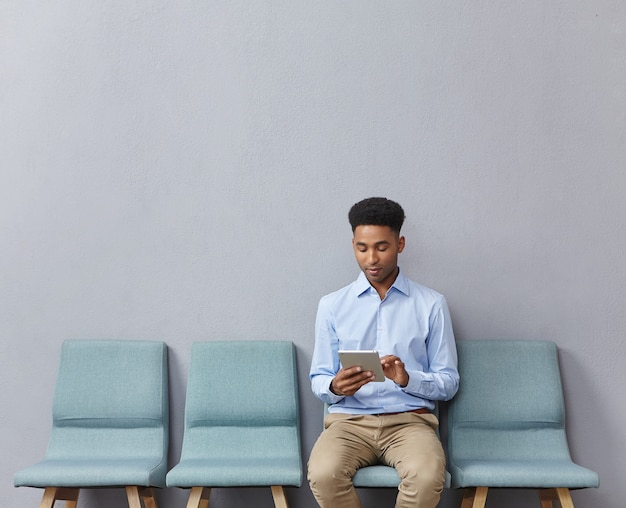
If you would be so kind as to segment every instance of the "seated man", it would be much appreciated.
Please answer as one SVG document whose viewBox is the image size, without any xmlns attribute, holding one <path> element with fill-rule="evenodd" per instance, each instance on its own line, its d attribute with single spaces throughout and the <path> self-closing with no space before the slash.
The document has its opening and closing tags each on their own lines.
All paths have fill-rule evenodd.
<svg viewBox="0 0 626 508">
<path fill-rule="evenodd" d="M 356 508 L 362 506 L 351 480 L 358 468 L 382 462 L 396 468 L 401 479 L 395 508 L 433 508 L 438 504 L 445 480 L 445 455 L 436 432 L 439 420 L 432 412 L 435 400 L 448 400 L 456 394 L 459 382 L 455 341 L 446 302 L 442 295 L 405 277 L 397 265 L 397 259 L 405 245 L 405 238 L 399 234 L 405 217 L 400 204 L 384 198 L 368 198 L 354 205 L 348 214 L 353 233 L 353 250 L 362 272 L 355 282 L 320 299 L 316 322 L 315 346 L 310 373 L 313 393 L 324 402 L 330 404 L 323 431 L 312 449 L 308 467 L 308 479 L 315 498 L 321 508 Z M 338 350 L 377 350 L 380 354 L 385 379 L 376 383 L 372 373 L 359 367 L 340 368 Z"/>
</svg>

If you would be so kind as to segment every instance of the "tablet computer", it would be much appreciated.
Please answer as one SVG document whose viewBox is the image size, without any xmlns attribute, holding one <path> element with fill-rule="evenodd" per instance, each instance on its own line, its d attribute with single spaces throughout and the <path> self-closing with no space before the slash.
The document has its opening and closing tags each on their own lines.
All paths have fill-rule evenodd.
<svg viewBox="0 0 626 508">
<path fill-rule="evenodd" d="M 373 382 L 384 382 L 385 377 L 378 352 L 371 350 L 357 351 L 343 350 L 339 350 L 339 355 L 342 366 L 345 368 L 356 366 L 360 366 L 365 371 L 371 371 L 374 375 Z"/>
</svg>

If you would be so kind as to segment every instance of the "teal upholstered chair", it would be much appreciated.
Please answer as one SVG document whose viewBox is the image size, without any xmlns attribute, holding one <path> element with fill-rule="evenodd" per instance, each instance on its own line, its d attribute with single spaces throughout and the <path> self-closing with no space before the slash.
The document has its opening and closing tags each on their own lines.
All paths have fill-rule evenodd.
<svg viewBox="0 0 626 508">
<path fill-rule="evenodd" d="M 300 486 L 302 482 L 302 470 L 295 346 L 289 341 L 231 341 L 227 342 L 196 342 L 192 346 L 187 388 L 183 444 L 180 461 L 167 475 L 167 486 L 191 489 L 187 507 L 207 507 L 212 487 L 226 487 L 270 486 L 276 507 L 287 508 L 287 502 L 283 486 Z"/>
<path fill-rule="evenodd" d="M 14 485 L 45 488 L 40 508 L 51 508 L 57 500 L 65 500 L 67 507 L 75 508 L 80 488 L 125 487 L 130 508 L 140 508 L 142 498 L 148 507 L 155 508 L 157 504 L 151 487 L 164 487 L 167 468 L 168 426 L 168 389 L 167 348 L 164 342 L 148 341 L 67 340 L 63 344 L 53 404 L 52 432 L 44 461 L 17 472 L 14 477 Z"/>
<path fill-rule="evenodd" d="M 556 346 L 553 342 L 533 341 L 479 340 L 462 340 L 457 342 L 461 382 L 459 391 L 448 407 L 448 435 L 449 467 L 452 477 L 452 487 L 465 489 L 461 508 L 483 508 L 489 488 L 523 488 L 538 489 L 542 508 L 552 508 L 552 501 L 558 500 L 564 508 L 574 508 L 569 489 L 598 487 L 599 482 L 597 474 L 572 462 L 565 433 L 564 404 Z"/>
<path fill-rule="evenodd" d="M 358 469 L 353 478 L 353 485 L 358 488 L 398 488 L 401 480 L 395 468 L 381 464 L 376 464 Z M 445 482 L 444 487 L 449 489 L 451 479 L 450 474 L 446 469 L 445 476 Z M 324 415 L 328 414 L 328 405 L 324 404 Z M 435 412 L 438 416 L 438 405 L 435 405 Z"/>
</svg>

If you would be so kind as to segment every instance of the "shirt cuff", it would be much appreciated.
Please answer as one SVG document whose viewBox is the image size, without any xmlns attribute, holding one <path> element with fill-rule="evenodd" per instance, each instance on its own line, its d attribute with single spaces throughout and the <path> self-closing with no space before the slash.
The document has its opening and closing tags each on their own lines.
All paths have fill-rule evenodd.
<svg viewBox="0 0 626 508">
<path fill-rule="evenodd" d="M 327 388 L 327 395 L 331 404 L 334 404 L 340 401 L 346 397 L 343 395 L 338 395 L 333 392 L 330 387 L 332 383 L 332 377 Z"/>
<path fill-rule="evenodd" d="M 400 387 L 401 390 L 411 395 L 417 396 L 421 398 L 432 399 L 434 395 L 435 388 L 432 382 L 424 377 L 420 371 L 409 372 L 409 381 L 405 387 Z"/>
</svg>

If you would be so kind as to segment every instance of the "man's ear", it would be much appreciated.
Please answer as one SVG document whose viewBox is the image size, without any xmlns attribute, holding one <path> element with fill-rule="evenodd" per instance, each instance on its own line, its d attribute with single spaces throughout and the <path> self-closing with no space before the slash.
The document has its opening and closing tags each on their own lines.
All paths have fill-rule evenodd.
<svg viewBox="0 0 626 508">
<path fill-rule="evenodd" d="M 398 253 L 401 253 L 403 250 L 405 246 L 405 238 L 404 236 L 400 236 L 398 240 Z"/>
</svg>

